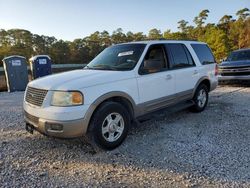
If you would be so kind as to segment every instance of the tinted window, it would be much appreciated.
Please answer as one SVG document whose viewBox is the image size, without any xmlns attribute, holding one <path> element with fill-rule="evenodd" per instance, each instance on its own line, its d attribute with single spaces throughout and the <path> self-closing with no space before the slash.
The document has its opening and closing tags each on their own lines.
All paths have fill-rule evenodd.
<svg viewBox="0 0 250 188">
<path fill-rule="evenodd" d="M 168 48 L 172 55 L 173 61 L 171 65 L 171 68 L 176 68 L 189 67 L 194 65 L 193 60 L 189 52 L 183 44 L 167 44 L 167 48 Z"/>
<path fill-rule="evenodd" d="M 250 50 L 241 50 L 243 51 L 238 51 L 232 52 L 229 56 L 227 60 L 229 61 L 233 61 L 246 60 L 250 60 Z"/>
<path fill-rule="evenodd" d="M 191 44 L 191 45 L 199 59 L 202 65 L 203 63 L 203 65 L 208 64 L 215 63 L 215 60 L 210 48 L 205 44 Z"/>
</svg>

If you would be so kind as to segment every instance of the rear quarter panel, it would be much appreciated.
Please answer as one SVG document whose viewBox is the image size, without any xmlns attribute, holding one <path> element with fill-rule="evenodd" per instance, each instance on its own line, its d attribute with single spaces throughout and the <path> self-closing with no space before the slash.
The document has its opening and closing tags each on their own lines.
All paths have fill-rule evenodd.
<svg viewBox="0 0 250 188">
<path fill-rule="evenodd" d="M 200 81 L 204 78 L 208 79 L 210 82 L 211 90 L 215 89 L 218 84 L 218 77 L 215 73 L 216 68 L 217 64 L 216 63 L 210 64 L 202 65 L 197 55 L 191 45 L 192 44 L 196 43 L 194 42 L 190 42 L 187 44 L 186 45 L 190 52 L 194 60 L 199 71 L 200 77 Z M 199 43 L 197 44 L 201 44 L 202 43 Z M 207 44 L 205 43 L 204 43 L 203 44 Z"/>
</svg>

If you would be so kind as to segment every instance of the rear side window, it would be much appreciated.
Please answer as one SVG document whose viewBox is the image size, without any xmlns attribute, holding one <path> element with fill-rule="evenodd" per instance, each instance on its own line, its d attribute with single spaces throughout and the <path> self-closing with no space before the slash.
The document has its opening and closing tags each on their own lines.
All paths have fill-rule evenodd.
<svg viewBox="0 0 250 188">
<path fill-rule="evenodd" d="M 210 48 L 205 44 L 191 44 L 191 45 L 198 57 L 201 63 L 201 64 L 205 65 L 208 64 L 215 63 L 215 60 Z"/>
<path fill-rule="evenodd" d="M 194 66 L 194 62 L 187 48 L 182 44 L 168 44 L 166 45 L 169 52 L 171 53 L 172 57 L 171 68 L 180 68 Z"/>
</svg>

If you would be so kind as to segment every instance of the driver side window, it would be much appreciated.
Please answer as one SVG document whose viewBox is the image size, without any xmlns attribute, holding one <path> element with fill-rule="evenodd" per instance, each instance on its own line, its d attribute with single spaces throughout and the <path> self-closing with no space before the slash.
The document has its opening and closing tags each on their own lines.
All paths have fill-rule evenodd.
<svg viewBox="0 0 250 188">
<path fill-rule="evenodd" d="M 160 45 L 154 45 L 150 47 L 144 59 L 144 61 L 141 68 L 142 71 L 140 72 L 143 74 L 148 74 L 162 71 L 167 69 L 166 57 L 165 55 L 164 48 Z"/>
</svg>

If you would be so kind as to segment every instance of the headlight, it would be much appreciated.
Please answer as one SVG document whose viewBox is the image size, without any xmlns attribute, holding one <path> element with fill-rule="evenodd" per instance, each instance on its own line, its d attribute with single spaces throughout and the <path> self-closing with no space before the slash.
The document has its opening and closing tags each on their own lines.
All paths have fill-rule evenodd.
<svg viewBox="0 0 250 188">
<path fill-rule="evenodd" d="M 82 105 L 84 101 L 82 93 L 77 91 L 68 91 L 70 92 L 64 91 L 54 91 L 52 96 L 51 105 L 54 106 L 71 106 Z"/>
</svg>

